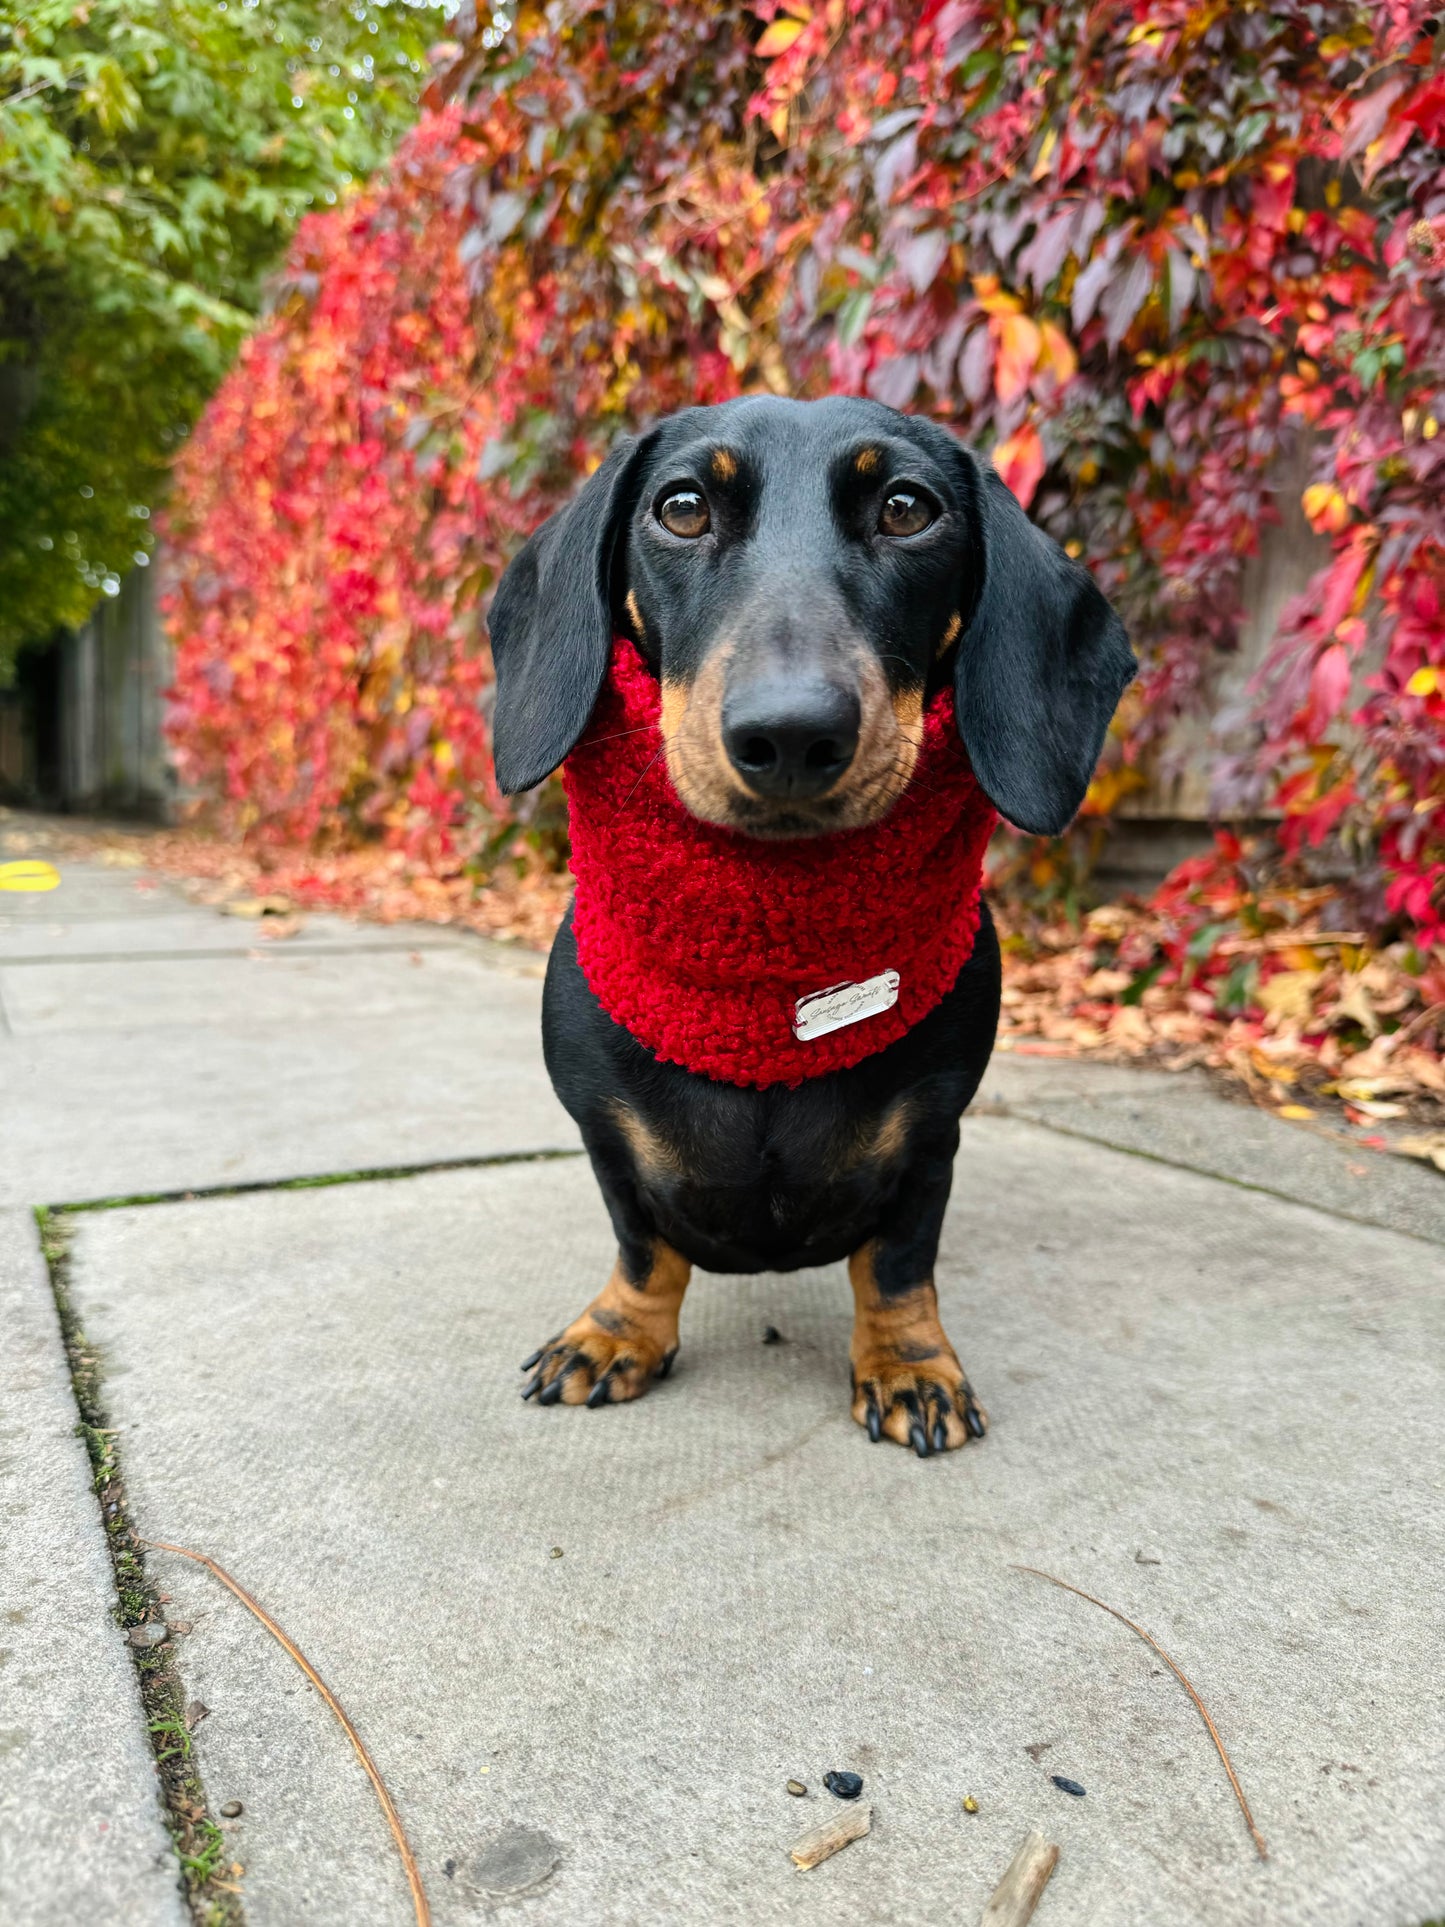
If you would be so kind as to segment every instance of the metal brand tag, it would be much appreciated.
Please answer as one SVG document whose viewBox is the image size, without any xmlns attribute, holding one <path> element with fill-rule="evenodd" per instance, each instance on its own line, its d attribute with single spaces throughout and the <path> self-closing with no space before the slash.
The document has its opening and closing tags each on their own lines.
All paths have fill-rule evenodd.
<svg viewBox="0 0 1445 1927">
<path fill-rule="evenodd" d="M 897 1000 L 900 979 L 898 971 L 888 970 L 861 982 L 842 983 L 797 1000 L 792 1026 L 795 1037 L 802 1041 L 810 1041 L 893 1007 Z"/>
</svg>

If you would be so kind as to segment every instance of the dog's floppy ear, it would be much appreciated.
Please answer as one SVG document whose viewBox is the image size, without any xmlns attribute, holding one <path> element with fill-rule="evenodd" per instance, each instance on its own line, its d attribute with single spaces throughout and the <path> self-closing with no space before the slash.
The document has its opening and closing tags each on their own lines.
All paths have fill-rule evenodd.
<svg viewBox="0 0 1445 1927">
<path fill-rule="evenodd" d="M 496 780 L 503 794 L 514 794 L 534 787 L 560 765 L 585 730 L 606 672 L 612 641 L 611 580 L 616 539 L 629 501 L 629 485 L 645 443 L 627 436 L 618 442 L 572 500 L 539 527 L 505 570 L 490 609 L 489 626 L 496 681 L 492 728 Z"/>
<path fill-rule="evenodd" d="M 1031 833 L 1057 835 L 1067 826 L 1082 802 L 1118 700 L 1138 669 L 1122 623 L 1089 574 L 1033 523 L 995 470 L 958 449 L 971 476 L 974 599 L 955 657 L 955 705 L 959 728 L 979 784 L 1006 820 Z"/>
</svg>

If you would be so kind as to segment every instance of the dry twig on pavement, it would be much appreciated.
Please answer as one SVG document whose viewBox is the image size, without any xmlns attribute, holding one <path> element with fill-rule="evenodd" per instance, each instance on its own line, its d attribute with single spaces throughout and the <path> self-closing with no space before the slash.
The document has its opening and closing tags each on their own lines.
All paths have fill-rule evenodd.
<svg viewBox="0 0 1445 1927">
<path fill-rule="evenodd" d="M 1266 1843 L 1255 1823 L 1249 1806 L 1222 1740 L 1202 1699 L 1182 1670 L 1147 1631 L 1114 1607 L 1077 1587 L 1043 1570 L 1016 1564 L 1013 1569 L 1039 1577 L 1096 1605 L 1129 1627 L 1157 1653 L 1186 1689 L 1203 1719 L 1220 1757 L 1259 1856 L 1262 1860 L 1269 1858 Z"/>
<path fill-rule="evenodd" d="M 1045 1840 L 1039 1832 L 1031 1831 L 1025 1838 L 980 1917 L 980 1927 L 1026 1927 L 1059 1859 L 1059 1847 Z"/>
<path fill-rule="evenodd" d="M 800 1870 L 809 1870 L 852 1842 L 865 1836 L 871 1829 L 872 1808 L 862 1806 L 849 1808 L 802 1835 L 790 1850 L 790 1856 Z"/>
<path fill-rule="evenodd" d="M 414 1905 L 417 1927 L 430 1927 L 431 1916 L 419 1871 L 394 1803 L 364 1743 L 342 1706 L 305 1655 L 261 1606 L 226 1570 L 208 1556 L 168 1542 L 141 1540 L 148 1548 L 172 1553 L 202 1565 L 224 1584 L 279 1642 L 321 1694 L 345 1732 L 377 1794 L 403 1862 Z"/>
</svg>

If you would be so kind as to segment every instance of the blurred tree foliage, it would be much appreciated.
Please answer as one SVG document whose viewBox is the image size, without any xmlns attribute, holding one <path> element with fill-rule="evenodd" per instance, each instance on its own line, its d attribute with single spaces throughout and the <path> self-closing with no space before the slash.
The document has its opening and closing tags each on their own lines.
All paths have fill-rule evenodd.
<svg viewBox="0 0 1445 1927">
<path fill-rule="evenodd" d="M 150 556 L 150 515 L 172 457 L 257 313 L 265 273 L 306 211 L 333 203 L 384 159 L 417 110 L 428 49 L 445 18 L 436 0 L 0 0 L 0 679 L 19 645 L 83 620 L 99 595 L 118 593 L 121 575 Z"/>
</svg>

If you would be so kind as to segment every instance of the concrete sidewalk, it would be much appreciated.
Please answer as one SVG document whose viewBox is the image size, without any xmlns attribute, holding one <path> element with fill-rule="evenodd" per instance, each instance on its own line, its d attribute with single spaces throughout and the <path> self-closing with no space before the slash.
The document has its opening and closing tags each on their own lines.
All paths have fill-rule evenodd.
<svg viewBox="0 0 1445 1927">
<path fill-rule="evenodd" d="M 995 1423 L 987 1442 L 935 1462 L 869 1443 L 846 1416 L 848 1292 L 840 1271 L 694 1285 L 676 1375 L 637 1405 L 598 1413 L 521 1404 L 517 1361 L 597 1290 L 611 1256 L 605 1214 L 539 1061 L 535 960 L 435 930 L 382 931 L 319 917 L 281 946 L 128 873 L 68 869 L 53 897 L 0 900 L 0 1168 L 12 1206 L 258 1186 L 250 1192 L 73 1212 L 67 1288 L 94 1355 L 137 1530 L 217 1557 L 286 1627 L 349 1708 L 400 1805 L 439 1924 L 483 1919 L 505 1904 L 542 1923 L 974 1920 L 1025 1830 L 1037 1825 L 1064 1849 L 1036 1921 L 1148 1927 L 1285 1922 L 1410 1927 L 1445 1909 L 1444 1563 L 1445 1187 L 1432 1171 L 1334 1146 L 1184 1082 L 1110 1068 L 998 1059 L 966 1131 L 939 1271 L 945 1317 Z M 103 1527 L 64 1414 L 65 1363 L 29 1219 L 0 1212 L 6 1316 L 31 1337 L 0 1352 L 0 1574 L 12 1577 L 0 1631 L 0 1916 L 23 1923 L 180 1918 L 128 1651 L 110 1620 Z M 152 1553 L 187 1691 L 211 1710 L 193 1737 L 211 1811 L 243 1803 L 223 1828 L 249 1923 L 409 1921 L 410 1899 L 375 1799 L 325 1706 L 266 1634 L 203 1569 Z M 1188 1672 L 1215 1715 L 1272 1852 L 1258 1862 L 1198 1714 L 1150 1650 L 1098 1609 L 1015 1570 L 1040 1565 L 1140 1619 Z M 786 1859 L 790 1840 L 836 1805 L 820 1784 L 830 1766 L 862 1772 L 874 1833 L 807 1876 Z M 295 1190 L 287 1179 L 449 1164 L 474 1166 Z"/>
</svg>

